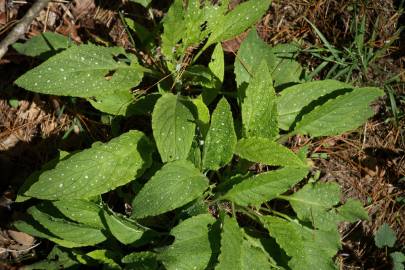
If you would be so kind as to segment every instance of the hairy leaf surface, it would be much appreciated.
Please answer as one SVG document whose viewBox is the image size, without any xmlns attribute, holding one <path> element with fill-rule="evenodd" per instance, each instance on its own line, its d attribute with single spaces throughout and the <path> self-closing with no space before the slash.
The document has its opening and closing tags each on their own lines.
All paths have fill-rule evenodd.
<svg viewBox="0 0 405 270">
<path fill-rule="evenodd" d="M 73 223 L 60 218 L 54 217 L 42 211 L 36 207 L 32 207 L 28 209 L 28 213 L 40 224 L 49 232 L 51 236 L 54 236 L 68 242 L 75 243 L 77 247 L 82 246 L 92 246 L 102 242 L 106 239 L 105 235 L 98 229 L 94 228 L 81 224 Z"/>
<path fill-rule="evenodd" d="M 332 258 L 340 248 L 340 238 L 337 231 L 328 231 L 312 230 L 297 223 L 284 220 L 283 219 L 271 216 L 267 216 L 262 218 L 263 221 L 270 234 L 292 259 L 287 264 L 294 270 L 312 270 L 314 269 L 333 270 L 337 269 Z"/>
<path fill-rule="evenodd" d="M 302 167 L 306 167 L 306 164 L 293 152 L 287 148 L 282 145 L 271 140 L 266 138 L 255 138 L 245 138 L 238 141 L 236 148 L 235 153 L 241 157 L 250 161 L 255 162 L 261 163 L 269 165 L 279 166 Z"/>
<path fill-rule="evenodd" d="M 227 216 L 225 216 L 221 238 L 221 252 L 219 258 L 219 262 L 215 269 L 218 270 L 226 270 L 230 269 L 239 270 L 252 270 L 273 269 L 273 268 L 268 259 L 268 255 L 263 252 L 263 250 L 251 245 L 244 237 L 244 232 L 240 229 L 236 220 Z"/>
<path fill-rule="evenodd" d="M 262 61 L 266 62 L 269 68 L 272 77 L 274 81 L 274 85 L 277 86 L 287 83 L 298 82 L 302 69 L 299 63 L 294 60 L 294 55 L 297 50 L 296 46 L 289 44 L 281 44 L 271 47 L 265 42 L 260 37 L 255 30 L 251 30 L 246 39 L 242 43 L 240 48 L 239 48 L 235 62 L 235 75 L 238 88 L 241 90 L 250 82 L 253 74 Z"/>
<path fill-rule="evenodd" d="M 255 71 L 253 78 L 246 90 L 246 96 L 243 100 L 242 107 L 242 119 L 244 127 L 244 132 L 246 137 L 259 137 L 273 139 L 278 136 L 277 113 L 277 109 L 275 91 L 273 87 L 273 81 L 268 67 L 266 62 L 262 61 Z"/>
<path fill-rule="evenodd" d="M 300 181 L 307 175 L 308 171 L 305 167 L 299 168 L 286 167 L 278 170 L 262 173 L 246 179 L 232 187 L 222 198 L 230 200 L 242 206 L 255 205 L 259 205 L 274 198 L 279 195 L 285 192 Z"/>
<path fill-rule="evenodd" d="M 124 49 L 116 47 L 110 48 L 88 44 L 88 45 L 73 46 L 56 55 L 37 67 L 29 71 L 17 79 L 15 83 L 19 86 L 28 90 L 39 93 L 63 96 L 67 96 L 86 97 L 84 98 L 103 96 L 125 89 L 127 90 L 138 85 L 143 77 L 143 70 L 139 65 L 135 57 L 125 53 Z M 124 55 L 126 59 L 118 59 L 118 55 Z"/>
<path fill-rule="evenodd" d="M 140 239 L 143 235 L 146 230 L 147 229 L 135 223 L 134 221 L 119 215 L 115 214 L 108 210 L 104 210 L 103 212 L 105 220 L 109 230 L 114 237 L 124 244 L 131 244 Z"/>
<path fill-rule="evenodd" d="M 170 234 L 174 236 L 175 240 L 173 244 L 157 256 L 163 263 L 168 270 L 185 270 L 192 269 L 201 270 L 206 269 L 212 252 L 208 234 L 210 229 L 215 220 L 210 214 L 201 214 L 187 219 L 172 229 Z"/>
<path fill-rule="evenodd" d="M 348 84 L 333 80 L 325 80 L 323 81 L 313 81 L 295 85 L 285 89 L 281 93 L 277 100 L 277 104 L 279 119 L 279 127 L 285 130 L 288 130 L 294 122 L 299 114 L 311 104 L 313 104 L 312 107 L 316 107 L 316 101 L 328 94 L 338 90 L 347 89 L 353 88 Z"/>
<path fill-rule="evenodd" d="M 81 200 L 69 200 L 55 201 L 51 204 L 58 209 L 63 215 L 70 219 L 79 223 L 82 223 L 91 227 L 102 229 L 105 227 L 100 216 L 101 207 L 95 203 L 89 201 Z"/>
<path fill-rule="evenodd" d="M 244 31 L 258 21 L 265 13 L 269 7 L 271 2 L 270 0 L 257 1 L 251 0 L 246 2 L 245 2 L 238 5 L 231 11 L 226 14 L 225 16 L 217 17 L 217 20 L 209 21 L 208 27 L 209 27 L 211 34 L 206 44 L 205 48 L 217 42 L 223 41 L 229 39 L 238 35 Z"/>
<path fill-rule="evenodd" d="M 203 168 L 206 169 L 217 170 L 231 161 L 236 144 L 237 141 L 231 109 L 229 104 L 225 98 L 222 97 L 213 113 L 209 130 L 205 142 L 203 154 Z"/>
<path fill-rule="evenodd" d="M 336 135 L 355 129 L 366 121 L 369 117 L 373 116 L 374 112 L 369 105 L 373 101 L 384 94 L 384 92 L 378 88 L 357 88 L 350 92 L 328 101 L 302 117 L 302 121 L 298 122 L 293 133 L 308 134 L 314 137 L 321 136 Z"/>
<path fill-rule="evenodd" d="M 34 183 L 24 195 L 41 199 L 52 200 L 87 198 L 107 192 L 117 187 L 128 183 L 144 172 L 145 169 L 150 166 L 151 160 L 152 148 L 148 139 L 142 132 L 136 131 L 129 131 L 114 139 L 107 143 L 95 143 L 91 148 L 71 155 L 70 157 L 59 162 L 54 169 L 43 172 L 40 176 L 38 181 Z"/>
<path fill-rule="evenodd" d="M 208 186 L 208 179 L 198 171 L 190 161 L 183 160 L 167 163 L 148 181 L 135 198 L 133 202 L 133 216 L 137 218 L 142 218 L 148 216 L 152 216 L 161 214 L 173 210 L 190 202 L 199 197 L 205 190 Z"/>
<path fill-rule="evenodd" d="M 163 162 L 186 159 L 190 151 L 195 132 L 195 121 L 193 115 L 182 101 L 183 97 L 170 94 L 165 94 L 156 103 L 152 116 L 152 125 L 153 133 L 157 146 L 159 152 Z"/>
<path fill-rule="evenodd" d="M 67 37 L 53 32 L 44 32 L 30 39 L 24 43 L 16 43 L 12 45 L 15 50 L 21 54 L 33 57 L 37 57 L 41 59 L 46 59 L 75 44 Z"/>
<path fill-rule="evenodd" d="M 157 258 L 157 254 L 149 251 L 145 251 L 143 252 L 134 252 L 122 258 L 122 263 L 126 264 L 126 267 L 123 269 L 150 270 L 154 269 L 153 270 L 158 268 Z"/>
<path fill-rule="evenodd" d="M 290 203 L 300 220 L 307 222 L 312 222 L 315 228 L 318 228 L 322 230 L 328 230 L 337 226 L 339 222 L 346 221 L 354 222 L 360 219 L 367 219 L 367 214 L 359 202 L 357 201 L 350 200 L 345 204 L 339 207 L 335 207 L 340 201 L 341 191 L 339 185 L 335 183 L 317 183 L 315 184 L 309 183 L 300 190 L 291 195 L 286 198 Z"/>
</svg>

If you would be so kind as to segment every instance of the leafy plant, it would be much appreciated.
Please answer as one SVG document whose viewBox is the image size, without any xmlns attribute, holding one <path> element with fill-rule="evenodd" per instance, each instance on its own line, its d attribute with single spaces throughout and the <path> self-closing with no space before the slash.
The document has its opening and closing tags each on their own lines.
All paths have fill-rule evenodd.
<svg viewBox="0 0 405 270">
<path fill-rule="evenodd" d="M 312 137 L 334 135 L 353 130 L 373 115 L 369 104 L 384 93 L 378 88 L 358 88 L 333 80 L 303 82 L 301 74 L 302 68 L 294 59 L 296 47 L 292 45 L 268 46 L 262 42 L 253 28 L 243 43 L 235 61 L 236 93 L 222 88 L 225 72 L 224 55 L 220 43 L 245 31 L 267 11 L 270 2 L 250 0 L 228 12 L 228 0 L 217 3 L 175 0 L 162 23 L 161 49 L 164 56 L 158 64 L 147 65 L 121 48 L 109 48 L 92 45 L 72 45 L 20 77 L 15 84 L 30 91 L 45 94 L 86 98 L 101 113 L 124 116 L 139 115 L 150 116 L 151 133 L 133 130 L 125 132 L 105 143 L 96 142 L 88 149 L 60 156 L 32 175 L 20 191 L 19 201 L 36 198 L 42 201 L 28 209 L 29 217 L 15 222 L 15 228 L 35 236 L 48 239 L 58 244 L 41 267 L 52 267 L 55 254 L 63 259 L 66 267 L 79 264 L 98 265 L 117 269 L 335 269 L 333 258 L 341 246 L 337 226 L 342 221 L 352 222 L 369 218 L 360 203 L 352 200 L 342 203 L 340 199 L 340 188 L 334 183 L 305 182 L 311 163 L 304 148 L 296 152 L 281 144 L 285 139 L 298 134 Z M 132 200 L 132 215 L 122 215 L 109 204 L 102 195 L 116 190 Z M 198 63 L 199 56 L 210 51 L 215 46 L 209 65 Z M 157 81 L 147 94 L 141 95 L 139 83 Z M 289 203 L 290 208 L 278 209 L 273 201 Z M 260 172 L 251 169 L 254 164 L 260 164 Z M 296 193 L 291 192 L 294 186 L 303 186 Z M 150 1 L 135 1 L 147 5 Z"/>
</svg>

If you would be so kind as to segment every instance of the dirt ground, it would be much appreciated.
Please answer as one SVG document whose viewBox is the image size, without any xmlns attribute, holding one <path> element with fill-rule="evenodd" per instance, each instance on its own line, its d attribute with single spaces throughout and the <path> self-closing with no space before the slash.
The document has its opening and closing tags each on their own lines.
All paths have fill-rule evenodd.
<svg viewBox="0 0 405 270">
<path fill-rule="evenodd" d="M 354 72 L 350 79 L 353 84 L 384 87 L 386 80 L 398 75 L 398 83 L 392 84 L 392 93 L 397 109 L 397 117 L 393 113 L 392 100 L 388 95 L 374 105 L 375 117 L 353 133 L 334 137 L 311 140 L 306 137 L 294 137 L 289 143 L 293 148 L 308 145 L 314 160 L 314 171 L 319 171 L 319 176 L 322 181 L 339 183 L 344 191 L 344 199 L 353 198 L 361 200 L 369 213 L 370 220 L 349 225 L 341 224 L 343 249 L 336 257 L 342 269 L 390 269 L 389 252 L 374 245 L 373 235 L 383 223 L 387 223 L 396 232 L 397 242 L 395 249 L 404 251 L 405 237 L 405 77 L 404 69 L 405 57 L 405 33 L 399 33 L 400 25 L 405 26 L 405 16 L 398 9 L 401 1 L 385 0 L 313 0 L 274 0 L 268 13 L 256 27 L 262 38 L 270 44 L 274 44 L 299 41 L 304 49 L 315 46 L 323 47 L 321 39 L 303 17 L 314 23 L 332 45 L 340 49 L 349 47 L 355 37 L 349 27 L 353 21 L 366 17 L 365 37 L 368 41 L 375 31 L 376 38 L 369 46 L 377 51 L 389 42 L 394 41 L 365 73 Z M 13 206 L 16 191 L 28 175 L 54 156 L 57 149 L 72 150 L 87 147 L 92 140 L 105 140 L 111 133 L 111 129 L 98 119 L 83 113 L 81 106 L 89 106 L 80 101 L 73 106 L 60 98 L 29 93 L 13 85 L 13 81 L 37 63 L 33 59 L 20 55 L 12 49 L 0 61 L 0 224 L 0 246 L 16 252 L 0 253 L 0 259 L 17 262 L 16 266 L 0 262 L 0 269 L 15 269 L 48 249 L 42 245 L 36 246 L 34 240 L 11 230 L 8 225 L 22 210 Z M 113 44 L 134 50 L 119 16 L 119 11 L 125 11 L 141 20 L 144 15 L 126 1 L 79 0 L 81 1 L 54 1 L 34 20 L 26 34 L 27 39 L 45 31 L 50 31 L 70 36 L 76 43 L 91 42 L 107 45 Z M 27 11 L 32 1 L 16 1 L 0 0 L 0 41 Z M 320 60 L 305 52 L 300 55 L 299 61 L 311 71 L 320 64 Z M 223 44 L 228 56 L 233 57 L 245 35 L 238 37 Z M 159 19 L 164 15 L 168 1 L 153 1 L 154 15 Z M 321 72 L 314 78 L 323 78 L 326 73 Z"/>
</svg>

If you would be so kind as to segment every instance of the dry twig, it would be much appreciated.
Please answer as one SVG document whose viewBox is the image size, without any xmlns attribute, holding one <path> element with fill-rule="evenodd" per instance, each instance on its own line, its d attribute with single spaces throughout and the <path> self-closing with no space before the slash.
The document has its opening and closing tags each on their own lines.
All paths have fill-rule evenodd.
<svg viewBox="0 0 405 270">
<path fill-rule="evenodd" d="M 0 59 L 2 58 L 7 51 L 9 46 L 16 42 L 20 37 L 24 35 L 27 29 L 32 22 L 37 16 L 42 9 L 46 7 L 51 0 L 37 0 L 20 21 L 0 43 Z"/>
</svg>

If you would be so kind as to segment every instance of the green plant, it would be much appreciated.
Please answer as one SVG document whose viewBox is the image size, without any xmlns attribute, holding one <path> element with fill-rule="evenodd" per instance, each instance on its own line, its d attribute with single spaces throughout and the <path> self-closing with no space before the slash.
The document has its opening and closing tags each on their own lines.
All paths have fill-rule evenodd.
<svg viewBox="0 0 405 270">
<path fill-rule="evenodd" d="M 261 18 L 270 5 L 269 1 L 247 1 L 228 12 L 228 0 L 215 5 L 208 2 L 201 6 L 199 0 L 189 1 L 187 6 L 180 0 L 175 0 L 164 19 L 161 49 L 164 57 L 140 64 L 135 56 L 120 48 L 99 47 L 91 44 L 70 46 L 20 77 L 15 84 L 28 90 L 45 94 L 86 98 L 96 109 L 104 113 L 129 117 L 133 115 L 151 116 L 151 134 L 135 130 L 124 132 L 106 143 L 96 142 L 88 149 L 72 153 L 63 152 L 28 179 L 19 192 L 18 203 L 34 198 L 42 200 L 28 209 L 29 218 L 14 222 L 16 228 L 35 236 L 48 239 L 57 244 L 47 259 L 33 266 L 37 269 L 55 267 L 55 255 L 66 268 L 81 265 L 103 265 L 107 268 L 121 269 L 335 269 L 333 258 L 341 247 L 337 224 L 343 221 L 353 222 L 368 217 L 360 202 L 351 200 L 341 204 L 339 187 L 336 183 L 305 182 L 310 166 L 305 147 L 296 153 L 282 144 L 286 138 L 299 134 L 315 137 L 339 134 L 355 129 L 373 115 L 369 104 L 384 93 L 378 88 L 358 88 L 333 80 L 302 82 L 302 68 L 294 58 L 297 48 L 292 45 L 267 46 L 253 29 L 239 51 L 235 65 L 237 91 L 226 91 L 221 88 L 225 78 L 224 54 L 219 42 L 240 34 Z M 121 214 L 101 196 L 109 191 L 132 203 L 131 215 Z M 134 95 L 129 89 L 151 79 L 155 84 L 145 93 L 138 89 Z M 210 62 L 204 66 L 196 60 L 213 45 L 214 49 Z M 158 47 L 140 40 L 140 48 L 153 52 Z M 291 191 L 299 182 L 303 187 L 296 192 Z M 251 167 L 260 163 L 260 173 Z"/>
<path fill-rule="evenodd" d="M 368 40 L 366 33 L 366 20 L 367 16 L 365 14 L 361 15 L 358 10 L 358 4 L 354 4 L 354 16 L 350 25 L 350 31 L 353 36 L 353 40 L 348 46 L 341 49 L 337 48 L 331 44 L 323 34 L 316 26 L 316 25 L 304 17 L 304 18 L 311 26 L 324 45 L 324 48 L 312 47 L 303 51 L 310 53 L 314 57 L 323 61 L 311 73 L 306 76 L 307 80 L 311 79 L 319 74 L 322 70 L 326 70 L 325 79 L 331 79 L 342 80 L 346 82 L 368 83 L 370 71 L 372 67 L 376 73 L 377 72 L 385 75 L 386 71 L 381 69 L 378 65 L 374 65 L 377 60 L 387 54 L 391 46 L 399 40 L 403 27 L 400 27 L 384 45 L 380 48 L 375 47 L 378 32 L 377 28 L 381 17 L 377 17 L 373 25 L 373 30 Z M 398 12 L 399 16 L 403 13 L 403 9 L 399 8 Z"/>
<path fill-rule="evenodd" d="M 397 240 L 396 233 L 390 227 L 387 223 L 384 223 L 378 230 L 374 235 L 374 239 L 375 243 L 378 248 L 393 248 Z M 390 252 L 390 256 L 392 261 L 393 269 L 396 270 L 403 270 L 404 268 L 405 256 L 402 252 L 398 251 L 394 251 L 396 252 Z"/>
</svg>

